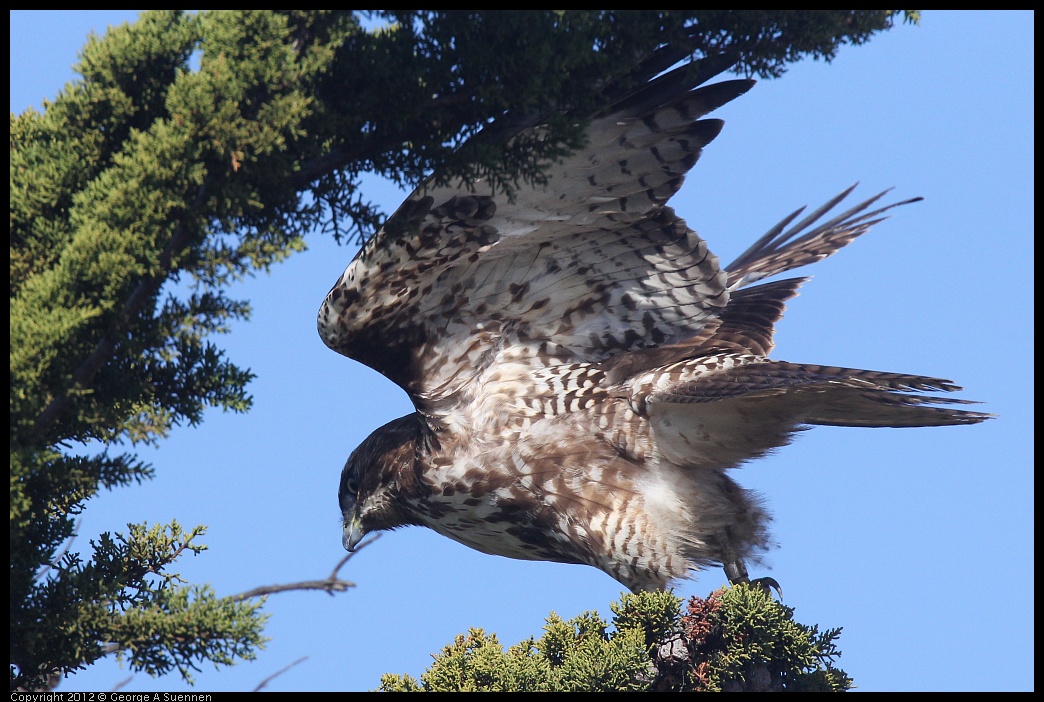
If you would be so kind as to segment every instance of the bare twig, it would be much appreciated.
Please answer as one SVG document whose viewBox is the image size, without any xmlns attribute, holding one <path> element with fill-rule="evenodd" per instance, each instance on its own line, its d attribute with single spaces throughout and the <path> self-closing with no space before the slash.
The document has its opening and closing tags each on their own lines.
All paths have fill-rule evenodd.
<svg viewBox="0 0 1044 702">
<path fill-rule="evenodd" d="M 308 659 L 308 657 L 306 656 L 295 661 L 261 681 L 261 682 L 252 692 L 259 692 L 272 680 L 298 664 Z"/>
<path fill-rule="evenodd" d="M 360 544 L 356 547 L 355 551 L 347 553 L 337 565 L 331 573 L 330 578 L 336 578 L 338 571 L 356 554 L 360 551 L 373 543 L 381 537 L 382 533 L 374 533 L 362 540 Z"/>
<path fill-rule="evenodd" d="M 352 582 L 332 579 L 308 581 L 267 586 L 263 586 L 229 597 L 232 601 L 239 601 L 281 592 L 297 590 L 323 590 L 332 595 L 336 592 L 342 592 L 356 585 Z"/>
<path fill-rule="evenodd" d="M 111 688 L 110 692 L 115 692 L 119 690 L 131 682 L 134 678 L 134 676 L 130 676 L 125 679 L 121 681 Z"/>
<path fill-rule="evenodd" d="M 355 583 L 339 579 L 338 572 L 358 552 L 378 539 L 381 534 L 376 534 L 362 541 L 354 552 L 347 554 L 335 567 L 331 573 L 326 579 L 257 587 L 245 592 L 229 596 L 232 601 L 240 601 L 277 593 L 296 590 L 323 590 L 332 596 L 337 592 L 343 592 L 350 588 L 355 587 Z"/>
<path fill-rule="evenodd" d="M 228 596 L 231 601 L 241 601 L 276 593 L 297 590 L 323 590 L 332 596 L 337 592 L 343 592 L 355 586 L 354 582 L 338 579 L 338 573 L 354 555 L 378 539 L 381 534 L 373 534 L 361 542 L 354 552 L 349 553 L 337 563 L 329 576 L 325 580 L 305 581 L 278 585 L 262 586 L 239 594 Z M 118 652 L 123 648 L 119 643 L 111 642 L 102 645 L 102 650 L 104 655 Z M 274 677 L 284 671 L 281 671 L 261 682 L 261 687 Z M 290 666 L 295 665 L 305 659 L 301 659 Z M 129 680 L 121 684 L 126 684 Z"/>
</svg>

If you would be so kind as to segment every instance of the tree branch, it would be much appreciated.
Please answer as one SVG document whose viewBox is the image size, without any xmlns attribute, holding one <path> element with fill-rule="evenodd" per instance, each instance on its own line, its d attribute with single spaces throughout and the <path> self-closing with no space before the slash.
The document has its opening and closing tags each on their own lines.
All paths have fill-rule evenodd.
<svg viewBox="0 0 1044 702">
<path fill-rule="evenodd" d="M 133 675 L 126 678 L 118 683 L 110 689 L 110 692 L 116 692 L 124 687 L 134 679 Z"/>
<path fill-rule="evenodd" d="M 350 588 L 355 587 L 355 583 L 338 578 L 338 572 L 347 564 L 349 560 L 363 549 L 379 539 L 382 534 L 374 534 L 361 542 L 354 552 L 349 553 L 340 560 L 326 579 L 260 587 L 238 594 L 229 596 L 226 598 L 236 602 L 277 593 L 298 590 L 323 590 L 332 596 L 336 592 L 343 592 Z M 103 655 L 115 653 L 124 648 L 118 643 L 112 641 L 102 645 Z M 304 660 L 306 660 L 302 658 L 264 680 L 255 690 L 259 690 L 272 679 L 286 670 Z"/>
<path fill-rule="evenodd" d="M 336 592 L 343 592 L 350 588 L 355 587 L 355 583 L 338 578 L 338 572 L 354 556 L 364 548 L 380 538 L 380 534 L 375 534 L 363 541 L 354 552 L 347 554 L 335 567 L 328 578 L 321 580 L 316 580 L 266 586 L 261 586 L 245 592 L 229 596 L 232 601 L 240 601 L 282 592 L 297 590 L 323 590 L 332 596 Z"/>
<path fill-rule="evenodd" d="M 259 692 L 272 680 L 298 664 L 308 659 L 308 657 L 306 656 L 300 658 L 264 679 L 252 692 Z"/>
</svg>

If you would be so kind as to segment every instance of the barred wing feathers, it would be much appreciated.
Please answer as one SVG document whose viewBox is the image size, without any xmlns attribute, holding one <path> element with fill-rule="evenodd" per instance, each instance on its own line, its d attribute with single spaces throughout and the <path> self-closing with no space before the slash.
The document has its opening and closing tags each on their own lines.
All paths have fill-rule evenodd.
<svg viewBox="0 0 1044 702">
<path fill-rule="evenodd" d="M 431 405 L 457 396 L 474 375 L 506 349 L 517 355 L 538 354 L 567 361 L 598 361 L 626 351 L 650 347 L 697 334 L 728 302 L 725 274 L 707 244 L 664 204 L 678 189 L 703 148 L 721 130 L 721 121 L 697 118 L 748 90 L 753 81 L 735 80 L 689 91 L 662 104 L 646 95 L 625 101 L 621 110 L 594 120 L 588 129 L 589 145 L 551 167 L 545 186 L 523 185 L 512 200 L 503 194 L 468 192 L 464 185 L 437 188 L 432 179 L 418 188 L 364 247 L 328 295 L 319 313 L 319 332 L 328 346 L 381 372 L 406 389 L 417 404 Z"/>
</svg>

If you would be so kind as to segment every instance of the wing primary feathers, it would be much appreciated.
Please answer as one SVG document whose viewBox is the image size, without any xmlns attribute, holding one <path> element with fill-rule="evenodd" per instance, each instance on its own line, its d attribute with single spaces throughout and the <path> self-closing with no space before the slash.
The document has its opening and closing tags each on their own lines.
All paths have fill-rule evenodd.
<svg viewBox="0 0 1044 702">
<path fill-rule="evenodd" d="M 724 55 L 692 63 L 667 71 L 682 58 L 675 54 L 670 57 L 665 56 L 648 61 L 643 67 L 644 81 L 639 83 L 615 100 L 606 113 L 617 114 L 633 114 L 652 110 L 676 99 L 687 92 L 735 66 L 735 60 Z M 723 81 L 706 87 L 721 90 L 718 86 L 728 86 L 726 90 L 737 89 L 741 83 L 747 84 L 740 91 L 720 104 L 727 102 L 752 87 L 757 82 L 748 78 L 731 81 Z"/>
<path fill-rule="evenodd" d="M 896 207 L 920 201 L 920 197 L 904 200 L 861 214 L 866 209 L 890 191 L 886 190 L 856 205 L 825 222 L 805 231 L 850 194 L 858 184 L 847 189 L 811 213 L 798 223 L 785 231 L 786 227 L 804 211 L 803 207 L 782 220 L 727 266 L 729 290 L 735 290 L 762 279 L 822 260 L 845 246 L 885 218 L 877 216 Z"/>
</svg>

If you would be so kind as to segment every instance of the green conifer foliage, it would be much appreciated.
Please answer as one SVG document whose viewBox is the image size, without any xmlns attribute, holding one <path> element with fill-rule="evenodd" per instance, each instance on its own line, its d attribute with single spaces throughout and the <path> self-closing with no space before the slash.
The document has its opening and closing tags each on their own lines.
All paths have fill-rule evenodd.
<svg viewBox="0 0 1044 702">
<path fill-rule="evenodd" d="M 379 690 L 407 692 L 528 691 L 847 691 L 853 681 L 832 663 L 840 654 L 835 645 L 841 629 L 820 632 L 793 621 L 794 610 L 776 601 L 758 585 L 741 585 L 715 591 L 707 599 L 692 598 L 682 613 L 682 600 L 667 592 L 627 594 L 610 606 L 614 615 L 611 626 L 591 611 L 566 621 L 552 612 L 539 639 L 531 637 L 505 650 L 496 637 L 474 628 L 436 654 L 434 664 L 417 679 L 407 675 L 385 674 Z"/>
</svg>

